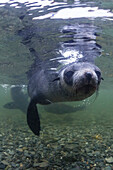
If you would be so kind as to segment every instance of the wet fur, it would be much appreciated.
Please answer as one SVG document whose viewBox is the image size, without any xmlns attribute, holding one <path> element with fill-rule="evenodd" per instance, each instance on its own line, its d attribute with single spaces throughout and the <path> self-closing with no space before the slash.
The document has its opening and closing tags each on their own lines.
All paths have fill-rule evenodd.
<svg viewBox="0 0 113 170">
<path fill-rule="evenodd" d="M 94 93 L 94 89 L 92 92 L 89 88 L 89 92 L 86 94 L 82 92 L 81 94 L 78 89 L 82 87 L 83 85 L 87 85 L 88 84 L 88 80 L 85 77 L 85 72 L 90 72 L 92 75 L 91 83 L 89 83 L 95 87 L 95 90 L 98 89 L 98 85 L 99 87 L 101 76 L 99 79 L 95 71 L 99 71 L 100 73 L 100 69 L 96 66 L 92 64 L 88 63 L 74 63 L 70 65 L 59 71 L 58 73 L 54 72 L 48 72 L 44 70 L 40 70 L 40 73 L 39 71 L 32 76 L 29 82 L 28 91 L 31 98 L 31 99 L 35 98 L 37 103 L 42 104 L 48 104 L 56 102 L 67 101 L 74 101 L 81 100 L 88 97 Z M 74 72 L 73 79 L 73 85 L 71 86 L 67 85 L 64 79 L 64 72 L 69 71 L 71 71 L 70 70 Z"/>
</svg>

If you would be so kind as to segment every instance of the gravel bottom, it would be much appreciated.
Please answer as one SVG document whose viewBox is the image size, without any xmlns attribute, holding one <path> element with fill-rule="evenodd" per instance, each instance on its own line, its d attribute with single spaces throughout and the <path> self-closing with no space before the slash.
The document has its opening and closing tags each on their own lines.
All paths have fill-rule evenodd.
<svg viewBox="0 0 113 170">
<path fill-rule="evenodd" d="M 82 124 L 83 120 L 77 120 L 78 124 L 72 123 L 71 125 L 63 124 L 59 123 L 59 124 L 50 123 L 42 121 L 42 129 L 40 137 L 35 136 L 29 129 L 26 123 L 26 115 L 17 115 L 14 117 L 10 115 L 8 116 L 2 116 L 0 120 L 0 170 L 4 169 L 5 170 L 38 170 L 43 169 L 58 170 L 62 169 L 67 170 L 85 170 L 89 169 L 94 170 L 113 170 L 113 128 L 112 123 L 108 122 L 104 122 L 98 123 L 94 121 L 90 122 L 90 119 L 86 122 Z"/>
</svg>

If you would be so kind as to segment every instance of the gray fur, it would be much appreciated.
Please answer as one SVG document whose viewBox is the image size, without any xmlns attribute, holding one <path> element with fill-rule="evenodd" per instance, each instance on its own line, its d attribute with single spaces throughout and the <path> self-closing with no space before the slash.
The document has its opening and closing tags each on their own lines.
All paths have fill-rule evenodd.
<svg viewBox="0 0 113 170">
<path fill-rule="evenodd" d="M 62 36 L 65 40 L 61 42 L 60 41 L 61 47 L 49 56 L 43 55 L 45 56 L 38 57 L 38 53 L 34 47 L 29 49 L 31 54 L 33 54 L 36 58 L 28 73 L 29 84 L 28 85 L 28 92 L 31 99 L 30 103 L 27 110 L 27 121 L 30 128 L 36 136 L 40 134 L 40 121 L 37 107 L 36 106 L 37 103 L 44 105 L 57 102 L 74 101 L 79 101 L 84 99 L 92 95 L 96 91 L 98 91 L 99 85 L 101 81 L 101 72 L 99 68 L 93 64 L 96 57 L 100 55 L 101 46 L 97 44 L 95 40 L 96 40 L 95 27 L 87 24 L 82 24 L 75 26 L 67 26 L 61 29 Z M 68 39 L 70 35 L 73 39 Z M 67 57 L 68 50 L 70 52 Z M 51 42 L 52 45 L 52 39 Z"/>
<path fill-rule="evenodd" d="M 28 91 L 31 98 L 31 99 L 35 98 L 37 102 L 37 103 L 44 104 L 48 104 L 56 102 L 71 101 L 77 101 L 82 100 L 90 96 L 97 90 L 101 80 L 101 72 L 99 68 L 93 64 L 85 62 L 82 63 L 73 63 L 60 70 L 58 73 L 54 72 L 49 72 L 45 70 L 41 70 L 35 73 L 31 78 L 29 82 Z M 72 84 L 71 86 L 66 83 L 64 79 L 64 74 L 69 71 L 75 72 L 74 73 L 72 77 Z M 91 80 L 89 81 L 85 75 L 86 73 L 90 73 L 91 75 Z M 97 71 L 100 73 L 100 77 L 97 76 L 96 71 Z M 88 88 L 88 90 L 86 89 L 84 88 Z"/>
</svg>

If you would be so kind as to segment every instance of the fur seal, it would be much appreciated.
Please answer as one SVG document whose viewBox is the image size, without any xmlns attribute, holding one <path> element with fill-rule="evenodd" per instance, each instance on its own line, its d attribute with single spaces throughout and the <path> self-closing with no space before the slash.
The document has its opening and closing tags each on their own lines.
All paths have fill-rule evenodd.
<svg viewBox="0 0 113 170">
<path fill-rule="evenodd" d="M 28 47 L 30 54 L 34 57 L 34 61 L 35 60 L 27 74 L 29 82 L 28 85 L 28 93 L 31 99 L 27 111 L 27 122 L 30 128 L 35 135 L 40 135 L 40 121 L 36 104 L 40 104 L 45 105 L 57 102 L 74 101 L 79 101 L 84 99 L 92 95 L 96 90 L 97 92 L 102 78 L 100 69 L 94 64 L 95 58 L 101 54 L 101 46 L 95 42 L 98 35 L 95 31 L 96 31 L 96 27 L 91 24 L 71 24 L 65 25 L 59 28 L 58 27 L 57 24 L 52 28 L 52 20 L 45 24 L 45 30 L 50 30 L 50 35 L 49 33 L 44 37 L 42 33 L 43 31 L 38 30 L 38 24 L 30 22 L 28 27 L 24 22 L 24 28 L 18 31 L 18 35 L 22 37 L 22 43 Z M 51 31 L 53 31 L 56 39 L 50 39 Z M 58 36 L 58 30 L 54 28 L 58 28 L 60 31 Z M 48 39 L 50 41 L 47 43 Z M 45 50 L 45 45 L 47 46 Z"/>
<path fill-rule="evenodd" d="M 74 63 L 67 65 L 63 68 L 58 71 L 59 72 L 54 72 L 54 71 L 50 73 L 49 71 L 43 69 L 39 71 L 38 71 L 34 74 L 33 75 L 29 81 L 28 88 L 28 92 L 31 99 L 31 100 L 28 107 L 27 114 L 27 122 L 30 128 L 35 135 L 39 135 L 40 133 L 40 121 L 36 104 L 40 104 L 45 105 L 57 102 L 72 101 L 79 101 L 84 99 L 90 96 L 96 91 L 98 90 L 102 78 L 101 76 L 101 72 L 99 68 L 93 64 L 92 63 L 84 62 L 80 62 L 78 63 Z"/>
</svg>

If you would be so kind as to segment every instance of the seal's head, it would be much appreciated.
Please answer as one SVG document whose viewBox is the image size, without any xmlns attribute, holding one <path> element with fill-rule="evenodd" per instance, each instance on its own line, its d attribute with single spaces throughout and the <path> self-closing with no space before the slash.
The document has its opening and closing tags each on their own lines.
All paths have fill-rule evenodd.
<svg viewBox="0 0 113 170">
<path fill-rule="evenodd" d="M 81 63 L 74 63 L 67 67 L 66 67 L 62 70 L 61 71 L 59 75 L 59 85 L 64 92 L 65 94 L 66 99 L 69 101 L 77 101 L 82 100 L 90 96 L 97 90 L 98 90 L 99 86 L 100 83 L 102 78 L 101 77 L 101 72 L 99 68 L 93 64 L 85 62 Z"/>
</svg>

